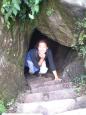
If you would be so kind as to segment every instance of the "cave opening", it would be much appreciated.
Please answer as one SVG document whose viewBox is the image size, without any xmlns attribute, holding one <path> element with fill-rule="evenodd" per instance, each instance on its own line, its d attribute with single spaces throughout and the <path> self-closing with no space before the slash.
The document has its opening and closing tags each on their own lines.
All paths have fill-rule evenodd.
<svg viewBox="0 0 86 115">
<path fill-rule="evenodd" d="M 47 36 L 43 33 L 41 33 L 38 29 L 34 29 L 34 31 L 33 31 L 31 36 L 30 39 L 29 46 L 28 50 L 29 50 L 33 48 L 34 48 L 35 44 L 40 40 L 42 39 L 46 39 L 48 42 L 49 47 L 51 50 L 53 54 L 54 61 L 56 66 L 57 71 L 59 75 L 62 75 L 63 69 L 64 71 L 65 66 L 67 66 L 67 65 L 71 60 L 72 62 L 73 57 L 70 55 L 73 51 L 74 52 L 71 47 L 69 47 L 62 45 L 59 43 L 53 40 Z"/>
</svg>

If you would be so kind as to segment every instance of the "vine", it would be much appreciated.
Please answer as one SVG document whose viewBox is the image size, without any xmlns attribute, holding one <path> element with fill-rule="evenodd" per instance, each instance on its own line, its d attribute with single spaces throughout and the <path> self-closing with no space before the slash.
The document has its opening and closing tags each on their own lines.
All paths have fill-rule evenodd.
<svg viewBox="0 0 86 115">
<path fill-rule="evenodd" d="M 44 0 L 3 0 L 1 8 L 1 11 L 4 17 L 4 20 L 8 28 L 10 28 L 11 25 L 17 20 L 22 20 L 23 21 L 28 20 L 32 19 L 31 20 L 35 19 L 35 16 L 39 13 L 40 7 L 39 9 L 40 3 Z"/>
<path fill-rule="evenodd" d="M 77 43 L 74 47 L 77 51 L 79 55 L 83 57 L 84 61 L 85 68 L 86 66 L 86 17 L 85 17 L 81 20 L 77 21 L 76 26 L 76 34 L 75 34 L 77 38 Z"/>
</svg>

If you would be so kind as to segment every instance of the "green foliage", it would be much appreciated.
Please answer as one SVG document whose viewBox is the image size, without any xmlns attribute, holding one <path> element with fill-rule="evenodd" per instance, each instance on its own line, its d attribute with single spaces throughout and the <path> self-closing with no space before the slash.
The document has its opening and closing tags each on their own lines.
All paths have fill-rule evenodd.
<svg viewBox="0 0 86 115">
<path fill-rule="evenodd" d="M 11 0 L 13 1 L 9 0 L 3 0 L 2 7 L 1 6 L 1 11 L 4 16 L 4 18 L 8 28 L 9 28 L 11 21 L 15 21 L 15 18 L 20 10 L 20 6 L 21 2 L 20 0 Z"/>
<path fill-rule="evenodd" d="M 75 36 L 77 39 L 77 43 L 78 44 L 74 45 L 74 47 L 77 51 L 80 57 L 81 56 L 82 56 L 84 61 L 84 65 L 86 68 L 86 18 L 84 17 L 83 19 L 76 22 Z M 86 94 L 86 75 L 79 75 L 81 76 L 76 76 L 73 80 L 73 82 L 77 88 L 76 89 L 77 93 L 80 94 Z"/>
<path fill-rule="evenodd" d="M 72 80 L 72 81 L 76 87 L 76 90 L 77 94 L 82 95 L 82 94 L 86 94 L 86 75 L 84 73 L 83 75 L 77 76 L 73 79 Z"/>
<path fill-rule="evenodd" d="M 86 66 L 86 18 L 85 17 L 81 20 L 77 21 L 76 26 L 76 34 L 77 40 L 77 44 L 74 46 L 76 50 L 77 50 L 79 55 L 82 56 L 85 62 L 84 65 L 85 63 L 85 68 Z"/>
<path fill-rule="evenodd" d="M 11 99 L 10 101 L 6 103 L 6 107 L 9 108 L 15 103 L 15 99 Z"/>
<path fill-rule="evenodd" d="M 6 112 L 6 108 L 4 104 L 4 101 L 2 100 L 0 100 L 0 113 Z"/>
<path fill-rule="evenodd" d="M 76 77 L 72 80 L 75 85 L 77 84 L 77 86 L 81 85 L 86 84 L 86 75 L 81 75 Z"/>
<path fill-rule="evenodd" d="M 30 19 L 34 19 L 35 17 L 39 12 L 39 6 L 41 1 L 44 1 L 42 0 L 3 0 L 2 7 L 1 6 L 1 11 L 4 17 L 5 21 L 5 23 L 6 23 L 8 28 L 10 28 L 10 25 L 17 20 L 27 21 L 25 20 L 28 19 L 26 20 Z"/>
</svg>

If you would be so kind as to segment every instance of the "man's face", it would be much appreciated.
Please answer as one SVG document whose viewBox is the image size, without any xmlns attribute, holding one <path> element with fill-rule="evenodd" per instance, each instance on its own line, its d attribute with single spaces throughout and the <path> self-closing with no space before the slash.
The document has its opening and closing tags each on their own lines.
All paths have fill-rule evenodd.
<svg viewBox="0 0 86 115">
<path fill-rule="evenodd" d="M 42 54 L 46 53 L 47 49 L 48 49 L 47 44 L 43 42 L 40 42 L 38 46 L 38 49 L 39 53 L 43 53 Z"/>
</svg>

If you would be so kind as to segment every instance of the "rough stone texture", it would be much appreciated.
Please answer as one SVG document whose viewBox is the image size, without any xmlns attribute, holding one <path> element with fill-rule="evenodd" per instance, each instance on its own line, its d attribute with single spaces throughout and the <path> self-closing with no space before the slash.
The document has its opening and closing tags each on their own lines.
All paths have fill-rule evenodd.
<svg viewBox="0 0 86 115">
<path fill-rule="evenodd" d="M 86 4 L 85 0 L 80 0 L 82 1 L 76 0 L 78 1 L 72 0 L 60 0 L 61 2 L 65 2 L 71 5 L 74 5 L 79 6 L 83 8 L 86 8 Z"/>
<path fill-rule="evenodd" d="M 22 50 L 22 46 L 23 48 L 22 40 L 20 43 L 18 35 L 20 34 L 18 34 L 16 36 L 17 31 L 18 32 L 18 28 L 16 28 L 17 30 L 14 30 L 14 33 L 12 31 L 12 33 L 5 28 L 3 23 L 3 19 L 0 15 L 0 99 L 2 99 L 2 98 L 6 100 L 7 101 L 11 100 L 10 99 L 15 97 L 19 92 L 20 89 L 21 91 L 23 87 L 22 87 L 24 83 L 24 79 L 22 75 L 21 59 L 22 59 L 21 55 L 23 51 Z M 13 39 L 13 34 L 15 34 L 14 38 Z M 18 37 L 18 39 L 14 39 L 17 37 Z M 21 39 L 21 36 L 20 37 Z"/>
<path fill-rule="evenodd" d="M 64 83 L 62 84 L 63 83 L 60 84 L 56 83 L 58 84 L 48 85 L 43 85 L 36 87 L 31 87 L 32 91 L 31 89 L 31 92 L 35 92 L 33 93 L 38 92 L 50 92 L 51 90 L 54 91 L 61 89 L 62 89 L 66 88 L 67 89 L 66 85 Z M 31 85 L 30 84 L 30 86 L 31 86 Z M 71 87 L 71 86 L 70 85 L 70 87 Z M 69 87 L 68 86 L 68 88 L 69 88 Z"/>
<path fill-rule="evenodd" d="M 1 115 L 44 115 L 40 113 L 29 113 L 31 114 L 27 113 L 4 113 Z"/>
<path fill-rule="evenodd" d="M 20 26 L 19 24 L 19 26 L 15 24 L 15 28 L 10 30 L 12 31 L 8 31 L 4 26 L 4 22 L 2 16 L 0 16 L 0 95 L 1 99 L 3 97 L 7 98 L 8 97 L 13 97 L 18 93 L 19 89 L 22 89 L 24 79 L 22 75 L 23 73 L 23 57 L 25 53 L 29 46 L 30 38 L 32 31 L 36 28 L 41 32 L 43 33 L 55 41 L 65 46 L 66 46 L 70 47 L 72 44 L 76 42 L 76 40 L 73 35 L 72 32 L 74 25 L 75 20 L 73 19 L 72 15 L 68 15 L 70 14 L 70 9 L 68 14 L 64 6 L 63 8 L 63 5 L 59 3 L 59 0 L 49 0 L 48 3 L 44 3 L 43 5 L 40 13 L 36 20 L 34 20 L 35 25 L 34 26 L 30 24 L 31 23 L 25 25 L 25 27 L 23 31 L 21 31 Z M 62 65 L 64 72 L 62 73 L 66 76 L 65 77 L 69 76 L 69 74 L 74 73 L 75 69 L 72 68 L 78 68 L 78 62 L 76 64 L 76 60 L 72 58 L 74 62 L 69 62 L 68 64 L 68 58 L 70 59 L 70 58 L 72 54 L 71 53 L 69 57 L 67 57 L 69 55 L 65 53 L 64 55 L 64 59 L 65 57 L 67 61 L 63 63 L 61 59 L 60 62 Z M 67 69 L 69 71 L 68 75 L 64 73 Z M 50 15 L 47 14 L 47 11 L 52 11 Z M 79 71 L 83 69 L 79 69 L 76 73 L 81 73 L 81 71 Z M 57 62 L 58 58 L 58 56 L 54 56 L 56 57 L 55 62 Z M 61 53 L 59 49 L 59 52 L 55 52 L 57 55 Z M 59 69 L 58 63 L 55 64 L 58 66 Z M 63 52 L 65 51 L 62 48 Z M 77 65 L 77 66 L 73 66 L 73 65 Z M 53 8 L 53 12 L 52 10 Z M 64 65 L 66 66 L 63 66 Z"/>
<path fill-rule="evenodd" d="M 74 108 L 75 102 L 73 99 L 69 99 L 67 100 L 63 100 L 55 101 L 41 102 L 32 103 L 26 104 L 28 103 L 23 104 L 19 104 L 17 110 L 17 112 L 29 113 L 33 113 L 31 112 L 35 113 L 39 112 L 37 113 L 42 112 L 40 113 L 44 112 L 45 114 L 45 112 L 49 115 L 51 115 L 57 113 L 63 112 Z"/>
<path fill-rule="evenodd" d="M 39 76 L 38 79 L 34 77 L 34 79 L 32 78 L 33 80 L 28 79 L 28 83 L 30 87 L 30 90 L 25 91 L 27 92 L 22 93 L 21 92 L 19 96 L 18 94 L 17 102 L 23 103 L 27 103 L 41 101 L 45 101 L 56 100 L 65 99 L 72 98 L 70 99 L 75 98 L 77 97 L 75 96 L 77 96 L 75 91 L 73 87 L 71 82 L 65 83 L 52 80 L 51 80 L 48 78 L 44 78 L 47 79 L 46 81 L 42 81 L 45 79 L 42 77 L 40 78 Z M 48 79 L 49 81 L 47 81 Z"/>
<path fill-rule="evenodd" d="M 68 111 L 66 112 L 57 114 L 56 112 L 56 114 L 54 113 L 53 115 L 74 115 L 72 114 L 77 115 L 86 115 L 86 109 L 79 109 L 77 110 Z M 4 113 L 1 115 L 43 115 L 45 114 L 39 113 Z M 49 115 L 51 115 L 50 113 Z"/>
<path fill-rule="evenodd" d="M 86 95 L 79 97 L 76 98 L 77 103 L 76 104 L 76 108 L 79 108 L 77 107 L 82 108 L 86 108 Z"/>
<path fill-rule="evenodd" d="M 54 0 L 49 0 L 48 3 L 43 5 L 43 9 L 41 13 L 40 14 L 40 15 L 37 20 L 38 21 L 37 26 L 38 30 L 39 30 L 43 33 L 47 35 L 49 37 L 55 41 L 56 41 L 65 46 L 72 46 L 76 40 L 74 37 L 70 28 L 71 27 L 72 28 L 73 28 L 73 24 L 74 24 L 73 18 L 69 18 L 72 16 L 69 17 L 64 8 L 59 2 L 59 1 L 56 0 L 52 1 Z M 52 10 L 53 8 L 53 10 L 50 15 L 47 15 L 47 12 Z M 70 27 L 68 25 L 68 23 L 70 23 Z M 47 6 L 47 11 L 46 9 Z M 63 14 L 63 18 L 62 16 Z"/>
<path fill-rule="evenodd" d="M 85 74 L 86 72 L 86 68 L 85 70 L 83 59 L 79 57 L 78 56 L 76 51 L 75 53 L 75 50 L 70 49 L 68 50 L 67 48 L 63 47 L 59 47 L 57 51 L 56 49 L 57 53 L 55 55 L 55 60 L 56 64 L 55 62 L 57 69 L 58 74 L 60 71 L 61 74 L 60 75 L 65 81 L 69 79 L 69 80 L 76 77 L 82 75 L 80 74 Z"/>
<path fill-rule="evenodd" d="M 84 61 L 77 58 L 76 59 L 68 64 L 64 69 L 62 77 L 65 81 L 66 78 L 68 78 L 73 80 L 74 78 L 78 76 L 78 77 L 86 72 L 86 71 L 83 65 L 84 65 L 83 62 Z"/>
<path fill-rule="evenodd" d="M 69 111 L 73 112 L 71 111 L 75 109 L 84 108 L 82 107 L 86 108 L 86 102 L 85 104 L 86 96 L 78 97 L 76 96 L 78 96 L 75 91 L 75 89 L 72 84 L 71 86 L 66 89 L 64 88 L 59 87 L 60 89 L 57 88 L 56 92 L 55 90 L 54 92 L 52 88 L 51 87 L 51 91 L 47 91 L 45 88 L 46 91 L 45 92 L 41 90 L 40 93 L 38 90 L 37 93 L 31 92 L 32 89 L 34 89 L 34 87 L 31 88 L 31 90 L 28 90 L 24 92 L 20 93 L 20 94 L 17 99 L 15 103 L 11 106 L 10 107 L 8 111 L 10 114 L 11 112 L 16 114 L 17 113 L 25 113 L 32 114 L 32 113 L 34 114 L 39 113 L 43 115 L 55 115 L 60 114 L 60 113 L 64 115 L 64 113 Z M 60 82 L 59 84 L 58 81 L 55 81 L 48 79 L 45 81 L 43 81 L 44 83 L 39 85 L 38 88 L 43 87 L 41 88 L 45 87 L 42 85 L 45 84 L 46 88 L 48 88 L 53 85 L 54 88 L 56 86 L 54 85 L 59 85 L 59 86 L 64 83 Z M 32 78 L 33 80 L 31 81 L 31 85 L 35 83 L 35 79 L 36 81 L 36 86 L 41 82 L 43 78 L 44 77 L 40 78 L 40 76 L 38 79 L 34 77 L 34 79 Z M 70 82 L 67 82 L 66 85 L 69 84 L 70 86 Z M 28 81 L 30 80 L 29 78 Z M 83 113 L 82 111 L 81 113 Z M 48 80 L 50 81 L 47 81 Z M 38 81 L 40 82 L 37 82 Z M 53 84 L 54 83 L 56 84 Z M 50 86 L 47 86 L 48 85 Z"/>
<path fill-rule="evenodd" d="M 79 110 L 75 110 L 62 113 L 58 114 L 54 114 L 57 115 L 85 115 L 86 113 L 86 109 L 77 109 Z"/>
<path fill-rule="evenodd" d="M 51 91 L 49 92 L 45 91 L 41 93 L 27 94 L 27 96 L 25 96 L 25 98 L 24 102 L 28 102 L 29 103 L 30 102 L 39 101 L 43 101 L 47 100 L 45 101 L 54 100 L 66 99 L 71 98 L 69 99 L 77 97 L 76 96 L 76 94 L 73 89 L 69 88 L 71 89 L 65 89 L 61 90 Z"/>
</svg>

